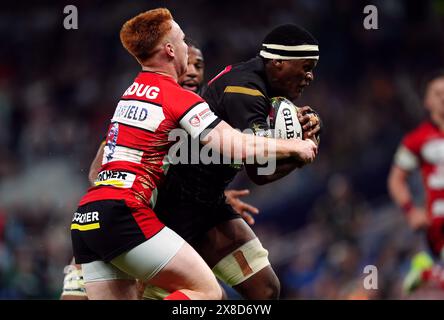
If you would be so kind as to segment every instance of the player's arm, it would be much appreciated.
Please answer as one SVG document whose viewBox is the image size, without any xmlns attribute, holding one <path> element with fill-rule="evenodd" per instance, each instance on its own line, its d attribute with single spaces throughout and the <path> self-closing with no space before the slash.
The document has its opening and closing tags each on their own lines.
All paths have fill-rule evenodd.
<svg viewBox="0 0 444 320">
<path fill-rule="evenodd" d="M 224 91 L 223 98 L 219 106 L 225 114 L 228 122 L 235 128 L 242 130 L 251 129 L 255 135 L 262 136 L 271 136 L 271 132 L 267 120 L 268 115 L 270 108 L 270 102 L 262 93 L 259 89 L 250 84 L 250 87 L 236 86 L 228 86 Z M 245 167 L 249 177 L 255 184 L 264 184 L 280 178 L 284 176 L 296 168 L 303 165 L 303 162 L 299 162 L 294 159 L 286 159 L 284 160 L 278 160 L 273 174 L 263 175 L 258 172 L 259 165 L 255 164 L 246 164 Z"/>
<path fill-rule="evenodd" d="M 173 110 L 178 118 L 180 126 L 185 129 L 193 139 L 198 138 L 202 144 L 230 159 L 244 161 L 257 161 L 264 164 L 267 160 L 274 160 L 288 158 L 294 158 L 298 161 L 308 163 L 313 161 L 317 152 L 317 147 L 313 141 L 309 140 L 294 139 L 290 140 L 276 139 L 272 139 L 251 134 L 244 134 L 230 126 L 230 125 L 216 116 L 210 109 L 208 105 L 205 101 L 200 101 L 188 109 L 181 113 L 177 110 Z"/>
<path fill-rule="evenodd" d="M 91 185 L 94 185 L 94 182 L 96 179 L 102 164 L 102 162 L 104 151 L 105 141 L 103 141 L 100 145 L 98 149 L 95 157 L 90 166 L 89 170 L 88 179 Z"/>
<path fill-rule="evenodd" d="M 417 165 L 417 160 L 413 153 L 403 146 L 401 146 L 396 153 L 394 163 L 391 168 L 388 178 L 388 188 L 390 196 L 397 206 L 401 208 L 405 215 L 409 224 L 414 230 L 428 226 L 428 220 L 424 208 L 420 208 L 415 206 L 409 184 L 408 179 L 412 171 Z"/>
<path fill-rule="evenodd" d="M 201 143 L 208 146 L 221 154 L 234 160 L 261 159 L 272 160 L 276 159 L 293 158 L 303 163 L 311 163 L 314 159 L 317 153 L 317 145 L 311 140 L 293 139 L 289 140 L 265 138 L 250 134 L 244 134 L 232 128 L 229 124 L 221 120 L 217 125 L 201 138 Z"/>
<path fill-rule="evenodd" d="M 256 135 L 262 135 L 266 136 L 270 133 L 267 119 L 270 107 L 270 101 L 263 96 L 259 88 L 254 88 L 253 85 L 248 88 L 240 87 L 233 87 L 229 90 L 225 90 L 222 103 L 227 115 L 228 121 L 233 127 L 242 129 L 251 128 Z M 245 165 L 246 171 L 249 177 L 255 184 L 262 185 L 278 180 L 287 175 L 295 169 L 303 166 L 307 162 L 301 162 L 294 158 L 289 158 L 278 160 L 276 164 L 276 169 L 273 174 L 264 175 L 259 173 L 259 164 L 249 164 Z M 319 141 L 319 134 L 321 130 L 321 122 L 317 113 L 307 105 L 298 110 L 298 117 L 304 131 L 304 138 L 313 139 L 318 145 Z"/>
<path fill-rule="evenodd" d="M 397 206 L 407 209 L 406 211 L 410 210 L 413 202 L 412 197 L 408 183 L 408 177 L 410 176 L 410 172 L 401 168 L 394 164 L 391 168 L 389 175 L 388 182 L 388 189 L 391 197 Z"/>
<path fill-rule="evenodd" d="M 295 159 L 285 159 L 281 160 L 278 160 L 276 166 L 276 170 L 274 174 L 268 175 L 259 175 L 258 170 L 259 166 L 255 165 L 244 165 L 248 176 L 254 183 L 258 185 L 262 185 L 273 182 L 280 179 L 284 177 L 290 173 L 297 168 L 301 167 L 306 163 L 296 161 Z"/>
<path fill-rule="evenodd" d="M 263 185 L 283 178 L 297 168 L 302 167 L 306 163 L 299 162 L 294 159 L 284 159 L 278 161 L 276 171 L 273 175 L 258 175 L 258 165 L 245 165 L 246 171 L 250 179 L 255 183 L 259 185 Z M 321 120 L 318 114 L 309 106 L 304 106 L 298 110 L 298 118 L 304 133 L 304 139 L 312 139 L 318 146 L 320 141 L 321 124 Z"/>
</svg>

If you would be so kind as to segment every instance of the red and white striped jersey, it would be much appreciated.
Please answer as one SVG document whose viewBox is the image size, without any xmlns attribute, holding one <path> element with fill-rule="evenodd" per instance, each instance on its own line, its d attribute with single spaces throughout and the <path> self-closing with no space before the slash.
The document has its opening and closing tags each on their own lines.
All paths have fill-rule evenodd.
<svg viewBox="0 0 444 320">
<path fill-rule="evenodd" d="M 81 200 L 80 205 L 99 200 L 114 199 L 124 199 L 128 201 L 135 201 L 142 205 L 153 207 L 157 192 L 157 188 L 162 182 L 169 165 L 167 154 L 169 149 L 175 142 L 168 139 L 169 132 L 176 128 L 183 128 L 193 138 L 197 138 L 204 129 L 211 128 L 220 122 L 203 99 L 194 93 L 180 87 L 172 77 L 151 72 L 141 71 L 134 82 L 125 92 L 117 105 L 108 130 L 101 169 L 96 180 L 95 184 Z"/>
<path fill-rule="evenodd" d="M 404 137 L 400 146 L 395 156 L 394 163 L 399 167 L 407 171 L 411 171 L 420 168 L 422 177 L 426 192 L 427 204 L 427 211 L 431 219 L 432 218 L 444 217 L 444 132 L 440 130 L 437 126 L 430 121 L 423 121 L 417 128 L 410 132 Z"/>
</svg>

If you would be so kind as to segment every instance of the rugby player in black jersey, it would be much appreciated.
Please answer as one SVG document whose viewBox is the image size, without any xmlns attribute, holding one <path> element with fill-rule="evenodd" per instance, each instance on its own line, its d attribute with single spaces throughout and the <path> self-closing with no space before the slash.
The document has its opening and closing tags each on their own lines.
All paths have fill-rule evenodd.
<svg viewBox="0 0 444 320">
<path fill-rule="evenodd" d="M 159 192 L 156 210 L 160 219 L 188 241 L 204 259 L 219 279 L 231 286 L 246 299 L 278 299 L 280 292 L 280 283 L 268 260 L 268 253 L 247 223 L 225 202 L 224 190 L 242 167 L 238 165 L 204 164 L 180 164 L 170 166 L 165 185 Z M 282 25 L 272 30 L 265 38 L 258 56 L 246 62 L 227 67 L 208 84 L 203 96 L 215 114 L 235 128 L 242 130 L 250 128 L 258 135 L 266 136 L 270 134 L 267 118 L 271 109 L 270 98 L 277 96 L 283 96 L 295 101 L 314 78 L 313 73 L 319 57 L 318 43 L 310 33 L 296 25 Z M 251 165 L 246 166 L 249 177 L 258 184 L 270 183 L 284 176 L 302 165 L 294 160 L 278 161 L 277 169 L 274 174 L 263 176 L 257 174 L 257 166 Z M 309 107 L 303 107 L 298 115 L 304 130 L 304 138 L 312 138 L 319 141 L 320 119 Z"/>
</svg>

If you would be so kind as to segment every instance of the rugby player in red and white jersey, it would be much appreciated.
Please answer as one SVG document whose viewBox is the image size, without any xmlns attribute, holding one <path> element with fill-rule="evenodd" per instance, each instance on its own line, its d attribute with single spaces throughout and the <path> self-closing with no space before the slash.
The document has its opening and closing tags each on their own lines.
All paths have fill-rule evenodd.
<svg viewBox="0 0 444 320">
<path fill-rule="evenodd" d="M 415 230 L 422 230 L 426 231 L 429 247 L 434 257 L 443 261 L 444 255 L 444 72 L 441 71 L 432 75 L 426 83 L 424 95 L 424 106 L 429 112 L 430 117 L 413 130 L 405 135 L 395 155 L 393 164 L 388 179 L 388 188 L 393 201 L 402 209 L 411 228 Z M 412 267 L 404 282 L 404 288 L 408 294 L 421 284 L 429 280 L 435 280 L 444 287 L 444 273 L 439 266 L 432 268 L 433 260 L 425 253 L 421 253 L 412 260 Z M 413 198 L 408 179 L 412 172 L 419 169 L 420 171 L 425 189 L 426 201 L 425 205 L 418 205 L 413 202 Z"/>
<path fill-rule="evenodd" d="M 188 50 L 188 61 L 187 72 L 178 79 L 178 83 L 184 88 L 199 94 L 203 85 L 204 77 L 204 58 L 201 51 L 195 43 L 191 40 L 187 38 Z M 87 297 L 80 265 L 76 264 L 72 261 L 70 265 L 66 266 L 64 270 L 65 277 L 64 278 L 61 299 L 68 300 L 86 300 Z M 255 222 L 252 215 L 260 213 L 258 209 L 252 205 L 241 200 L 240 198 L 249 194 L 248 188 L 241 190 L 225 190 L 226 200 L 233 208 L 239 214 L 251 225 Z M 98 150 L 94 159 L 91 164 L 88 179 L 93 187 L 102 164 L 105 142 L 104 140 Z M 152 289 L 153 293 L 150 293 L 149 297 L 158 296 L 156 289 Z"/>
<path fill-rule="evenodd" d="M 313 162 L 317 152 L 317 146 L 310 140 L 276 140 L 240 133 L 215 116 L 204 100 L 197 95 L 180 87 L 176 81 L 187 69 L 187 46 L 184 40 L 184 34 L 167 9 L 159 8 L 140 14 L 125 23 L 120 34 L 123 45 L 143 67 L 133 83 L 125 92 L 117 106 L 108 131 L 103 162 L 95 184 L 81 200 L 71 225 L 71 234 L 75 261 L 81 263 L 88 299 L 137 299 L 136 279 L 144 280 L 171 293 L 165 299 L 220 299 L 221 291 L 211 270 L 193 248 L 172 230 L 162 224 L 152 209 L 156 201 L 157 189 L 161 184 L 169 164 L 167 154 L 174 141 L 169 140 L 169 135 L 174 128 L 182 128 L 192 137 L 227 156 L 239 155 L 240 160 L 255 157 L 270 157 L 277 159 L 293 157 L 305 163 Z"/>
</svg>

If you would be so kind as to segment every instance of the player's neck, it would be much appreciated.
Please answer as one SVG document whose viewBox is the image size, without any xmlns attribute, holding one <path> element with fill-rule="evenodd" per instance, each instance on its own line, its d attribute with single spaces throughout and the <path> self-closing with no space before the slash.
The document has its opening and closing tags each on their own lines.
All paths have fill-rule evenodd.
<svg viewBox="0 0 444 320">
<path fill-rule="evenodd" d="M 142 70 L 160 74 L 163 75 L 171 77 L 177 82 L 178 78 L 176 70 L 175 71 L 174 67 L 164 66 L 144 65 L 142 65 Z"/>
</svg>

